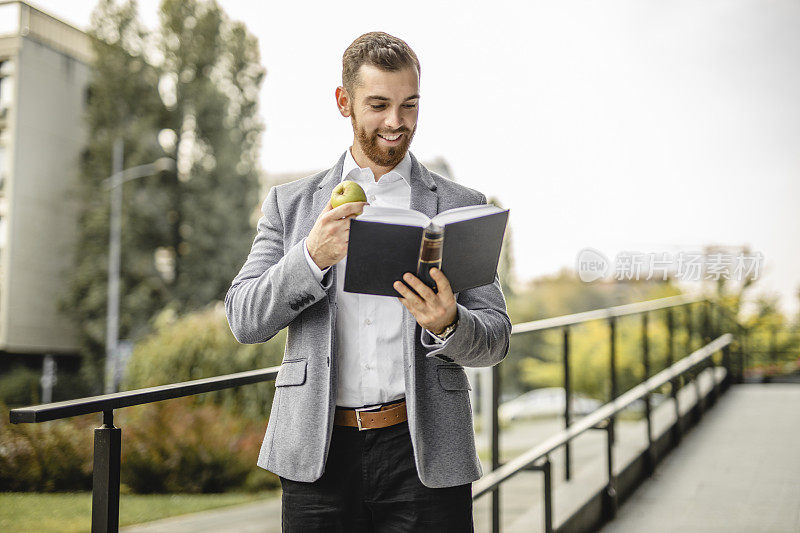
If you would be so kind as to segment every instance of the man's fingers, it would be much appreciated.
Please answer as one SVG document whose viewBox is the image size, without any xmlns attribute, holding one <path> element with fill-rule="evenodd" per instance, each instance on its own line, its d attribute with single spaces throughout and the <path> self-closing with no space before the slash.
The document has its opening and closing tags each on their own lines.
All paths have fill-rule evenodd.
<svg viewBox="0 0 800 533">
<path fill-rule="evenodd" d="M 433 300 L 436 296 L 432 289 L 424 283 L 411 273 L 406 273 L 403 277 L 406 282 L 425 300 Z"/>
<path fill-rule="evenodd" d="M 436 283 L 437 289 L 439 294 L 451 292 L 451 287 L 449 281 L 440 269 L 434 267 L 430 269 L 430 274 Z"/>
<path fill-rule="evenodd" d="M 367 205 L 367 202 L 349 202 L 330 210 L 330 217 L 336 219 L 344 218 L 350 215 L 357 215 L 362 213 L 364 205 Z"/>
<path fill-rule="evenodd" d="M 401 301 L 403 301 L 403 298 L 411 304 L 412 302 L 417 303 L 421 302 L 421 300 L 418 295 L 417 295 L 402 282 L 401 281 L 397 281 L 393 283 L 393 287 L 396 291 L 402 295 Z"/>
</svg>

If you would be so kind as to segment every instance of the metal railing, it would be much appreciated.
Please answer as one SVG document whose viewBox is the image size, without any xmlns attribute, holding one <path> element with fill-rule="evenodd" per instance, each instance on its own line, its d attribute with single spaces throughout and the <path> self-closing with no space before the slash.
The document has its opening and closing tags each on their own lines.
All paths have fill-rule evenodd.
<svg viewBox="0 0 800 533">
<path fill-rule="evenodd" d="M 616 414 L 637 400 L 644 400 L 644 416 L 647 426 L 648 446 L 645 458 L 647 471 L 652 472 L 654 467 L 651 393 L 669 382 L 677 420 L 671 429 L 673 445 L 680 443 L 682 430 L 677 394 L 685 377 L 694 383 L 697 401 L 693 409 L 697 420 L 705 408 L 697 378 L 702 369 L 713 365 L 712 355 L 723 350 L 723 365 L 726 370 L 725 387 L 733 380 L 742 382 L 744 355 L 740 344 L 735 369 L 729 351 L 734 338 L 730 332 L 719 336 L 711 343 L 711 338 L 728 328 L 746 340 L 747 332 L 727 310 L 701 297 L 674 296 L 513 325 L 512 336 L 561 329 L 562 335 L 563 386 L 565 395 L 562 431 L 504 465 L 500 463 L 499 408 L 500 369 L 496 366 L 492 368 L 491 446 L 490 451 L 491 471 L 473 485 L 473 500 L 491 492 L 491 532 L 500 532 L 500 484 L 521 471 L 542 471 L 544 475 L 544 523 L 547 533 L 553 532 L 552 483 L 550 453 L 564 447 L 564 479 L 571 480 L 571 444 L 573 439 L 589 429 L 604 429 L 607 434 L 606 460 L 607 464 L 607 483 L 604 490 L 603 513 L 607 520 L 615 515 L 618 503 L 612 454 Z M 608 402 L 586 417 L 573 424 L 571 403 L 572 387 L 570 376 L 570 327 L 598 320 L 608 321 L 610 391 Z M 617 378 L 617 322 L 619 318 L 641 314 L 641 354 L 644 371 L 643 382 L 619 396 Z M 650 314 L 663 312 L 667 328 L 666 369 L 651 377 L 649 335 Z M 683 316 L 686 335 L 684 350 L 688 355 L 675 363 L 675 333 L 679 314 Z M 694 324 L 692 307 L 702 306 L 699 326 Z M 703 346 L 695 351 L 691 349 L 698 335 Z M 714 381 L 713 391 L 716 398 L 721 390 Z"/>
<path fill-rule="evenodd" d="M 609 482 L 607 490 L 611 504 L 615 505 L 611 448 L 614 436 L 614 417 L 623 407 L 644 396 L 650 434 L 650 392 L 667 382 L 673 383 L 672 394 L 675 399 L 678 378 L 708 363 L 713 352 L 725 349 L 725 360 L 729 363 L 727 349 L 731 341 L 731 335 L 723 336 L 673 365 L 673 309 L 684 305 L 688 331 L 687 348 L 689 352 L 694 332 L 689 308 L 693 304 L 704 304 L 704 333 L 713 331 L 710 302 L 701 299 L 677 296 L 514 325 L 512 336 L 559 328 L 563 331 L 564 388 L 566 396 L 565 430 L 503 466 L 499 462 L 499 421 L 498 414 L 500 375 L 497 365 L 492 368 L 491 462 L 493 471 L 474 484 L 473 499 L 492 492 L 492 532 L 500 531 L 499 486 L 522 469 L 543 470 L 547 487 L 551 486 L 549 453 L 563 445 L 566 452 L 566 479 L 570 478 L 570 440 L 605 419 L 608 436 L 608 460 Z M 280 367 L 262 369 L 148 388 L 10 410 L 10 422 L 15 423 L 36 423 L 101 412 L 104 424 L 94 430 L 93 485 L 92 496 L 92 533 L 118 531 L 121 451 L 121 430 L 113 425 L 113 410 L 274 380 Z M 573 425 L 570 416 L 571 383 L 569 378 L 570 336 L 569 328 L 593 320 L 609 321 L 611 396 L 609 403 Z M 643 314 L 643 353 L 646 375 L 649 371 L 647 342 L 648 314 L 662 309 L 667 313 L 669 337 L 668 368 L 618 398 L 616 376 L 616 321 L 619 317 Z M 545 491 L 546 529 L 552 532 L 552 499 L 550 489 Z M 547 460 L 541 465 L 534 464 L 543 457 Z M 739 376 L 742 370 L 740 350 Z M 718 325 L 724 315 L 720 311 Z M 675 436 L 680 439 L 680 427 Z"/>
<path fill-rule="evenodd" d="M 280 367 L 255 370 L 191 381 L 47 404 L 10 410 L 11 423 L 37 423 L 93 413 L 103 412 L 103 425 L 94 430 L 93 480 L 92 499 L 92 533 L 117 532 L 119 528 L 119 505 L 121 450 L 121 429 L 113 426 L 113 411 L 117 409 L 226 389 L 244 385 L 274 380 Z"/>
</svg>

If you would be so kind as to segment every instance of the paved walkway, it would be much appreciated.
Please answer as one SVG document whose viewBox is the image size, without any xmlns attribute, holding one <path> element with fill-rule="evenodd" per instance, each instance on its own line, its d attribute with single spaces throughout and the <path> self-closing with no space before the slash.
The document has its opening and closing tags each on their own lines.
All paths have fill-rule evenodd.
<svg viewBox="0 0 800 533">
<path fill-rule="evenodd" d="M 794 384 L 734 385 L 720 400 L 711 413 L 687 435 L 679 447 L 671 452 L 658 467 L 652 479 L 644 483 L 620 509 L 617 518 L 603 529 L 603 533 L 718 532 L 800 533 L 800 386 Z"/>
</svg>

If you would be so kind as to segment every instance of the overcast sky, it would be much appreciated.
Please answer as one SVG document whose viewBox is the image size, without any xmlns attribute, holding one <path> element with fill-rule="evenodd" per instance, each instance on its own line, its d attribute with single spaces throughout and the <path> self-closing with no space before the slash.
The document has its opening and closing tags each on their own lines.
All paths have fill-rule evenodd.
<svg viewBox="0 0 800 533">
<path fill-rule="evenodd" d="M 266 75 L 260 106 L 266 127 L 261 163 L 268 172 L 328 169 L 353 140 L 349 122 L 337 113 L 333 93 L 340 81 L 342 52 L 357 35 L 380 29 L 404 38 L 416 52 L 422 64 L 420 118 L 412 150 L 421 160 L 445 157 L 458 181 L 497 198 L 510 209 L 518 278 L 526 279 L 574 265 L 580 249 L 593 247 L 612 259 L 620 251 L 675 254 L 713 244 L 750 247 L 764 255 L 761 289 L 781 294 L 785 310 L 796 311 L 800 269 L 800 1 L 690 0 L 663 2 L 658 0 L 437 2 L 265 2 L 225 0 L 219 2 L 232 18 L 243 20 L 259 40 Z M 87 28 L 93 0 L 37 0 L 34 5 L 81 28 Z M 155 25 L 158 1 L 139 1 L 143 22 Z"/>
</svg>

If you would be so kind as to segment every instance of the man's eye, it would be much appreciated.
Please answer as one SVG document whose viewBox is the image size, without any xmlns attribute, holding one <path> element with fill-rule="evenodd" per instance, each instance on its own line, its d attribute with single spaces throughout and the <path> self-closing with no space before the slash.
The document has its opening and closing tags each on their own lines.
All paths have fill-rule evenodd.
<svg viewBox="0 0 800 533">
<path fill-rule="evenodd" d="M 377 110 L 383 109 L 385 106 L 386 105 L 379 104 L 377 105 L 371 105 L 372 109 Z"/>
<path fill-rule="evenodd" d="M 409 108 L 416 108 L 417 106 L 417 104 L 415 103 L 411 104 L 404 104 L 404 107 Z"/>
</svg>

